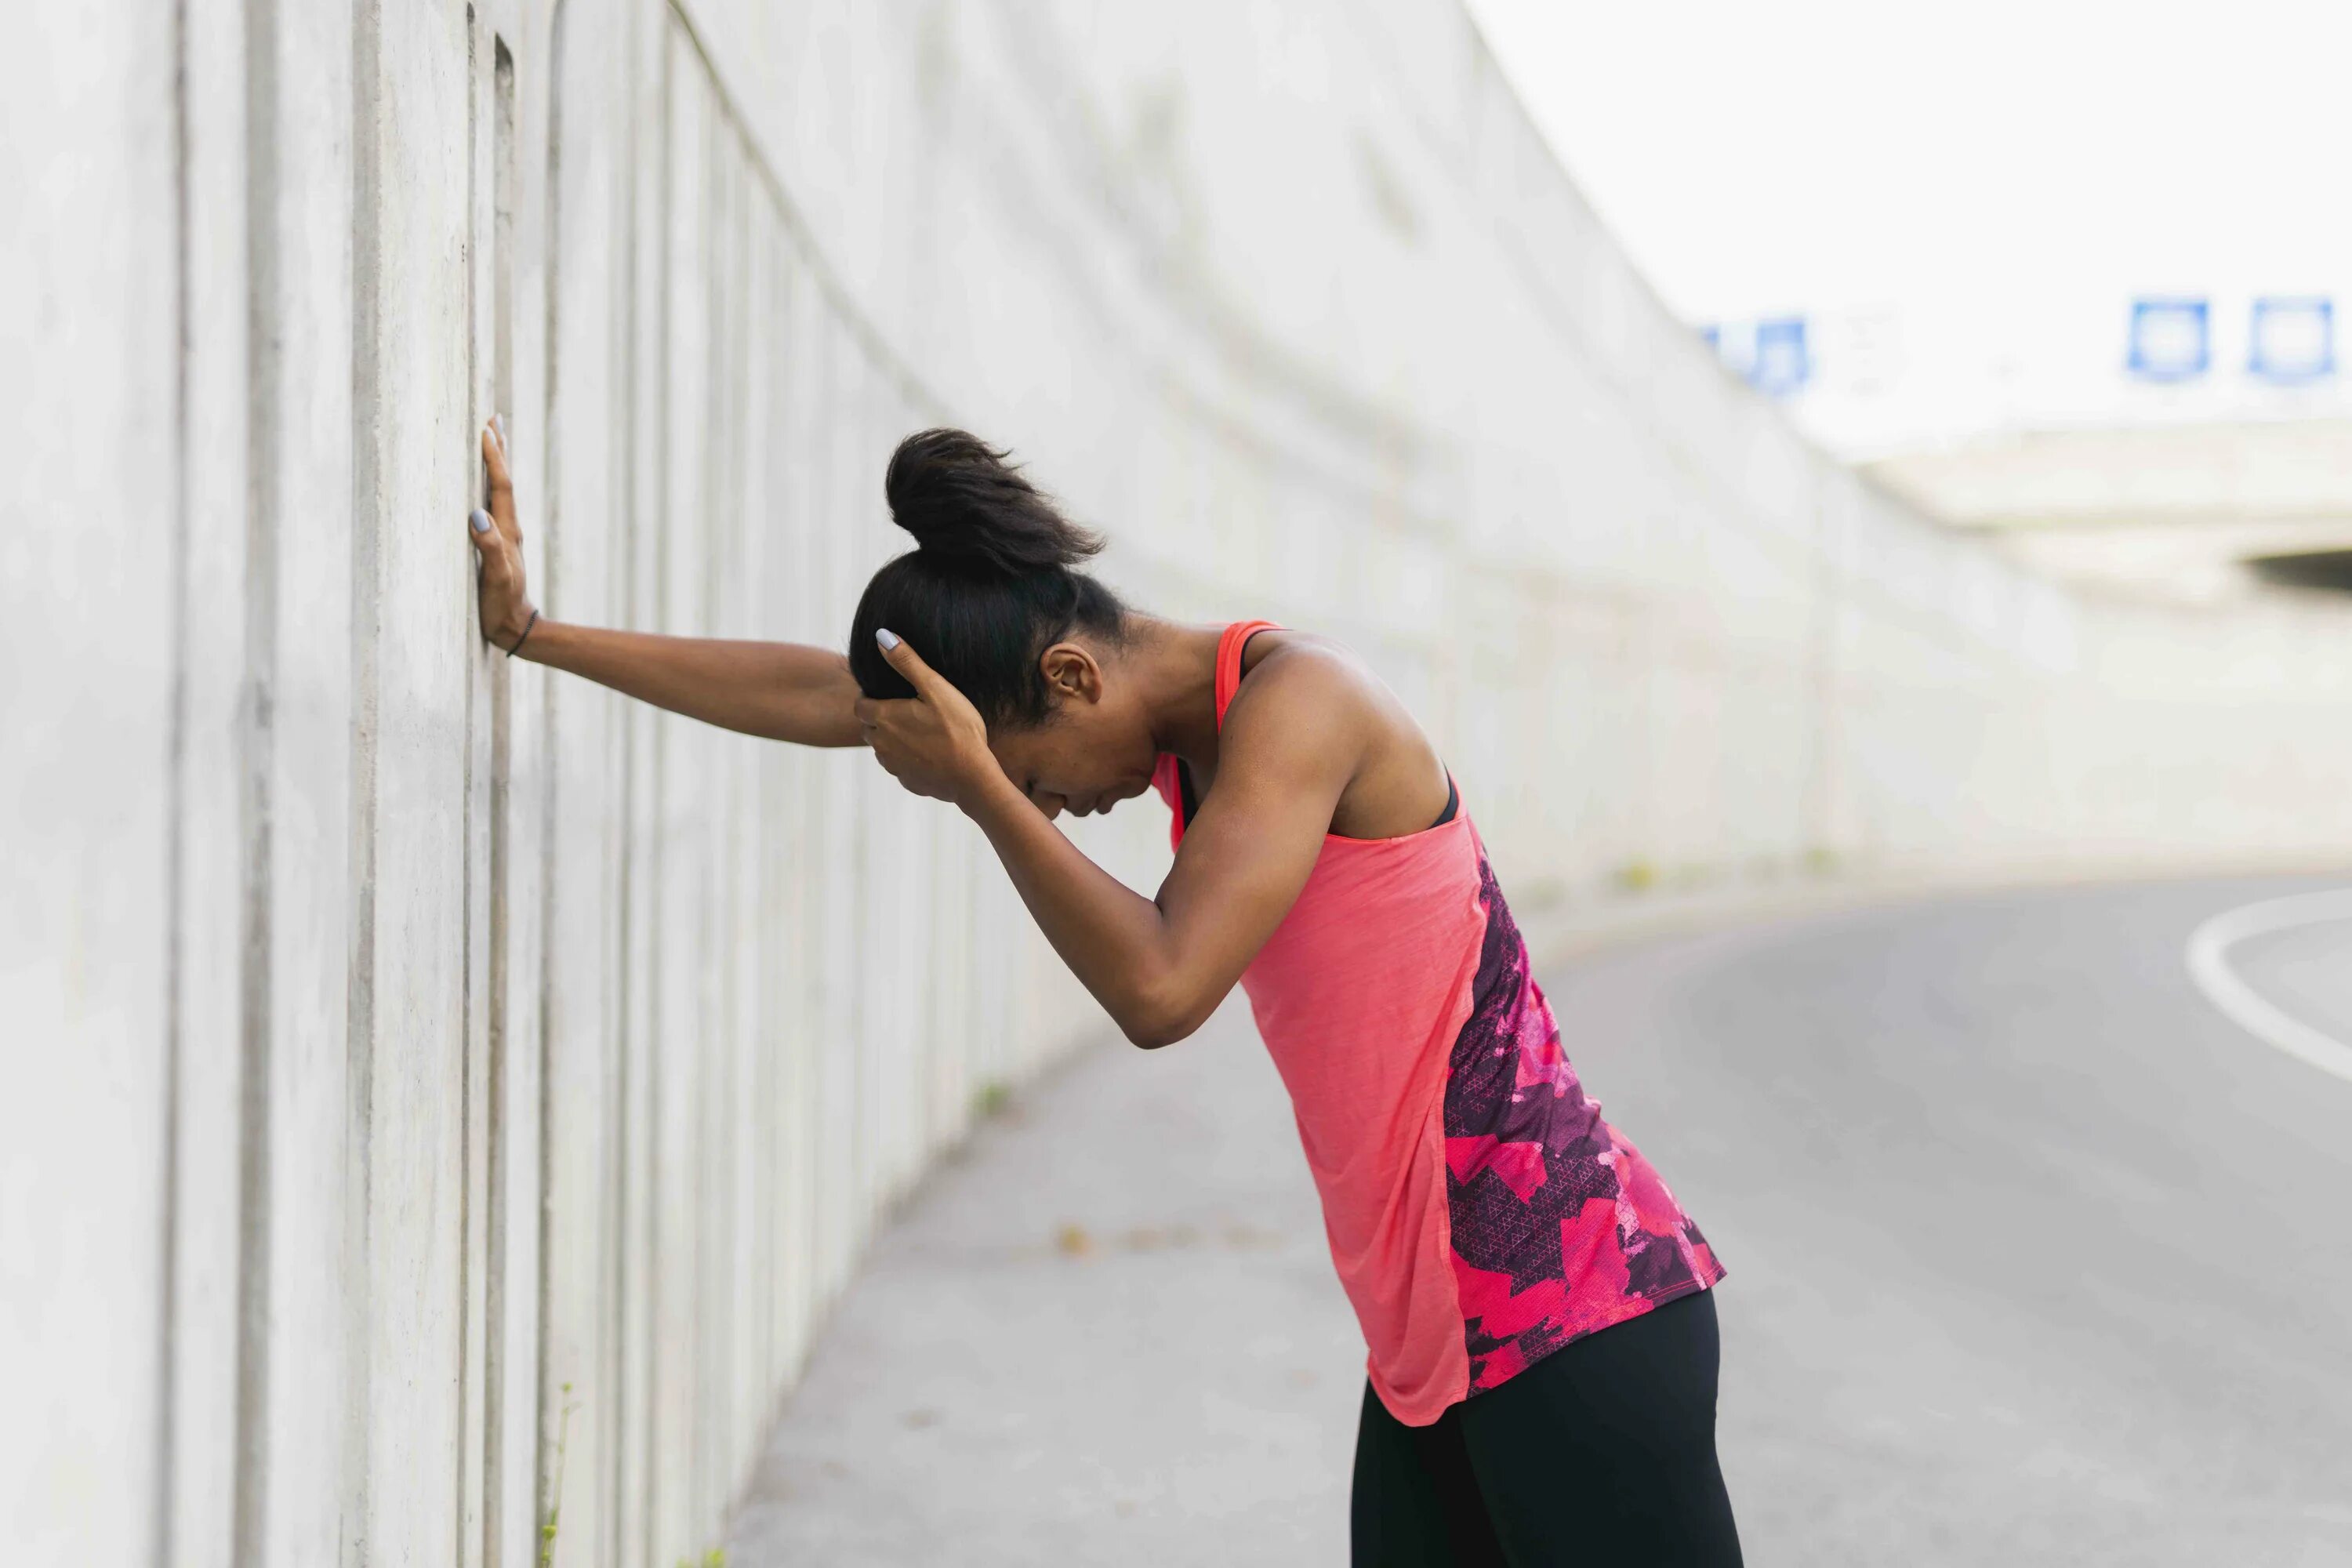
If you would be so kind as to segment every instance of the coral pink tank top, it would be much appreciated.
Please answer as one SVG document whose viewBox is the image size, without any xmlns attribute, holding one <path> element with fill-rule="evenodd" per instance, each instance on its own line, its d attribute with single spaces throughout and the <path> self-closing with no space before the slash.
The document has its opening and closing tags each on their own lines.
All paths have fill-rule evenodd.
<svg viewBox="0 0 2352 1568">
<path fill-rule="evenodd" d="M 1552 1013 L 1530 974 L 1528 952 L 1465 811 L 1424 831 L 1379 841 L 1328 836 L 1305 889 L 1242 977 L 1262 1037 L 1288 1089 L 1306 1156 L 1319 1191 L 1332 1258 L 1365 1334 L 1370 1385 L 1398 1420 L 1421 1426 L 1572 1341 L 1714 1284 L 1725 1271 L 1648 1162 L 1602 1119 L 1565 1058 Z M 1244 644 L 1271 622 L 1232 625 L 1220 641 L 1214 692 L 1219 726 L 1239 685 Z M 1185 776 L 1173 756 L 1162 758 L 1155 781 L 1176 815 L 1171 839 L 1181 845 Z"/>
</svg>

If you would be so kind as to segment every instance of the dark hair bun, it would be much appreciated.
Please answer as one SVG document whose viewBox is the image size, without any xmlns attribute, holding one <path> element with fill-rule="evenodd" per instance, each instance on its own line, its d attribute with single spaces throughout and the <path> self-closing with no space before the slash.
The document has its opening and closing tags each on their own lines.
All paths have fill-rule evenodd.
<svg viewBox="0 0 2352 1568">
<path fill-rule="evenodd" d="M 886 497 L 895 521 L 911 534 L 926 557 L 985 566 L 1013 574 L 1075 566 L 1103 548 L 1100 536 L 1065 519 L 1048 497 L 1031 485 L 1007 459 L 1009 452 L 993 449 L 972 435 L 958 429 L 934 427 L 906 437 L 895 450 L 886 474 Z"/>
</svg>

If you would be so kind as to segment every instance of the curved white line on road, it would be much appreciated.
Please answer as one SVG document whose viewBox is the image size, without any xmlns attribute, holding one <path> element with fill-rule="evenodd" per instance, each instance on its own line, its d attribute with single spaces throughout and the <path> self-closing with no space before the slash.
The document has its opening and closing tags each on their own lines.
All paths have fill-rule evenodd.
<svg viewBox="0 0 2352 1568">
<path fill-rule="evenodd" d="M 2352 889 L 2255 902 L 2210 918 L 2191 934 L 2185 952 L 2189 973 L 2210 1002 L 2241 1028 L 2299 1060 L 2352 1083 L 2352 1047 L 2288 1015 L 2254 990 L 2227 963 L 2229 949 L 2254 936 L 2352 918 Z"/>
</svg>

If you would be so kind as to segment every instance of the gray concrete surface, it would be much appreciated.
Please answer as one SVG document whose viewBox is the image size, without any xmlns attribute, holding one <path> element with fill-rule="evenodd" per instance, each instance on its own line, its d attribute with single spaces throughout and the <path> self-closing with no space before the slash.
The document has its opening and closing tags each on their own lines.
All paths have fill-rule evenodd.
<svg viewBox="0 0 2352 1568">
<path fill-rule="evenodd" d="M 2352 1564 L 2352 1089 L 2261 1045 L 2205 1006 L 2180 963 L 2188 931 L 2220 910 L 2326 883 L 2275 878 L 1957 895 L 1605 949 L 1553 971 L 1549 986 L 1588 1083 L 1664 1172 L 1727 1258 L 1721 1447 L 1752 1564 Z M 1026 1095 L 920 1192 L 842 1304 L 778 1426 L 736 1521 L 733 1564 L 1319 1563 L 1344 1561 L 1346 1479 L 1361 1348 L 1334 1282 L 1281 1090 L 1238 1009 L 1198 1038 L 1152 1058 L 1104 1048 Z M 2352 925 L 2249 942 L 2241 971 L 2314 1025 L 2352 1037 Z"/>
</svg>

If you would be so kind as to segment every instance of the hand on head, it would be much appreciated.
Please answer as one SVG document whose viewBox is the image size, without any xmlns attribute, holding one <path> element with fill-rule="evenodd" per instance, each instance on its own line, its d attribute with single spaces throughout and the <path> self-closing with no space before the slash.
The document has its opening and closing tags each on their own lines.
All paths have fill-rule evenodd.
<svg viewBox="0 0 2352 1568">
<path fill-rule="evenodd" d="M 876 632 L 887 662 L 914 687 L 915 697 L 900 700 L 859 699 L 853 706 L 866 742 L 881 766 L 912 793 L 961 805 L 980 784 L 1001 771 L 988 745 L 987 727 L 975 707 L 951 684 L 929 667 L 910 646 L 886 629 Z"/>
</svg>

